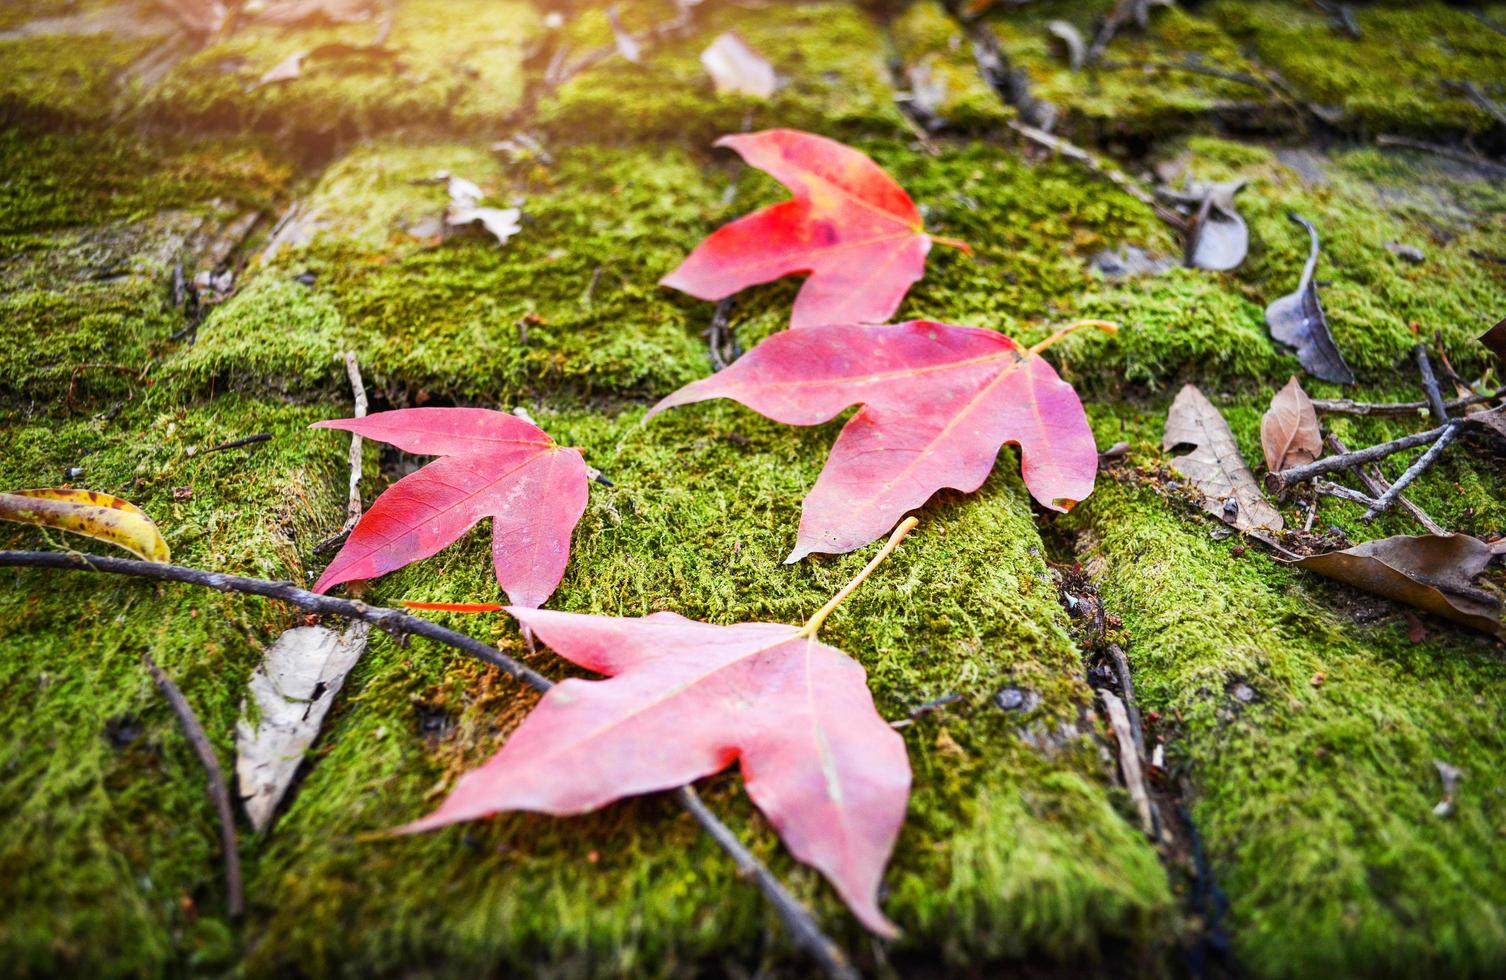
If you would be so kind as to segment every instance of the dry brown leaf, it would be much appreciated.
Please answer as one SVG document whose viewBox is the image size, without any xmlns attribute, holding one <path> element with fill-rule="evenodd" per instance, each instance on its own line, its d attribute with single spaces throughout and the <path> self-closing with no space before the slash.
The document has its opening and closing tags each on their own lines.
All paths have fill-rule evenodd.
<svg viewBox="0 0 1506 980">
<path fill-rule="evenodd" d="M 1342 582 L 1497 636 L 1506 636 L 1502 623 L 1502 600 L 1496 595 L 1473 584 L 1492 558 L 1492 546 L 1465 534 L 1442 535 L 1398 536 L 1366 542 L 1349 549 L 1301 559 L 1292 563 Z"/>
<path fill-rule="evenodd" d="M 1261 441 L 1267 468 L 1274 473 L 1295 466 L 1312 462 L 1322 455 L 1322 440 L 1320 427 L 1314 406 L 1296 378 L 1292 377 L 1274 397 L 1261 422 Z"/>
<path fill-rule="evenodd" d="M 69 488 L 46 488 L 0 493 L 0 520 L 49 527 L 113 544 L 147 561 L 164 563 L 170 560 L 169 548 L 151 518 L 130 502 L 108 494 Z"/>
<path fill-rule="evenodd" d="M 1332 338 L 1318 294 L 1314 276 L 1320 252 L 1320 244 L 1315 225 L 1293 212 L 1288 218 L 1306 229 L 1310 239 L 1310 251 L 1296 291 L 1273 301 L 1266 307 L 1265 320 L 1274 340 L 1294 349 L 1300 363 L 1312 375 L 1323 380 L 1345 384 L 1355 384 L 1355 378 Z"/>
<path fill-rule="evenodd" d="M 1489 349 L 1502 363 L 1506 365 L 1506 318 L 1503 318 L 1479 338 L 1481 343 Z"/>
<path fill-rule="evenodd" d="M 736 93 L 763 99 L 772 98 L 778 87 L 778 78 L 773 65 L 735 32 L 729 31 L 718 36 L 700 55 L 700 61 L 711 79 L 717 94 Z"/>
<path fill-rule="evenodd" d="M 1222 415 L 1194 385 L 1188 384 L 1180 391 L 1168 413 L 1162 449 L 1169 451 L 1180 446 L 1191 446 L 1193 451 L 1172 460 L 1172 465 L 1195 484 L 1204 496 L 1203 508 L 1240 530 L 1263 529 L 1268 531 L 1279 530 L 1284 524 L 1281 514 L 1266 499 L 1240 454 L 1232 434 Z"/>
</svg>

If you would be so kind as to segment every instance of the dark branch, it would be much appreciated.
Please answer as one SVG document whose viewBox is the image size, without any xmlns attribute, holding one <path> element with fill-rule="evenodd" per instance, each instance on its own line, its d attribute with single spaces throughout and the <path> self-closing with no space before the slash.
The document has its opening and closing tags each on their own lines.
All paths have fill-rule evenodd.
<svg viewBox="0 0 1506 980">
<path fill-rule="evenodd" d="M 1313 462 L 1271 474 L 1267 480 L 1276 484 L 1273 489 L 1278 491 L 1293 484 L 1307 481 L 1319 476 L 1384 458 L 1395 453 L 1433 442 L 1458 423 L 1457 421 L 1423 432 L 1412 434 L 1374 446 L 1344 454 L 1326 457 Z"/>
<path fill-rule="evenodd" d="M 216 753 L 195 712 L 175 683 L 161 669 L 149 654 L 143 654 L 143 659 L 155 682 L 176 715 L 194 751 L 207 774 L 207 787 L 218 816 L 227 887 L 227 913 L 231 919 L 238 919 L 244 912 L 243 882 L 231 800 Z"/>
<path fill-rule="evenodd" d="M 220 591 L 248 594 L 281 600 L 311 613 L 361 620 L 396 636 L 417 635 L 449 647 L 497 668 L 541 693 L 550 689 L 554 682 L 484 642 L 399 610 L 318 594 L 285 582 L 275 582 L 166 564 L 68 552 L 0 551 L 0 567 L 31 567 L 101 572 L 198 585 Z M 699 799 L 689 787 L 682 787 L 674 797 L 733 859 L 744 874 L 751 877 L 781 918 L 798 948 L 814 959 L 828 977 L 853 980 L 858 976 L 837 947 L 822 931 L 812 915 Z"/>
</svg>

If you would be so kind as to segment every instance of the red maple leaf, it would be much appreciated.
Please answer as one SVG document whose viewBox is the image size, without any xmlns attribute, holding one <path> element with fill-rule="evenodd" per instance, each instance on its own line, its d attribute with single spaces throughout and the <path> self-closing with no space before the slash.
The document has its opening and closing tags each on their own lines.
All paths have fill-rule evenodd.
<svg viewBox="0 0 1506 980">
<path fill-rule="evenodd" d="M 385 490 L 359 520 L 347 541 L 313 588 L 320 593 L 342 582 L 377 577 L 443 550 L 486 516 L 493 519 L 493 555 L 497 581 L 516 606 L 537 607 L 560 583 L 567 562 L 571 533 L 584 511 L 588 493 L 588 471 L 578 449 L 559 447 L 538 427 L 509 413 L 469 408 L 415 408 L 315 423 L 315 427 L 341 429 L 418 454 L 442 456 Z"/>
<path fill-rule="evenodd" d="M 768 172 L 793 192 L 793 199 L 764 208 L 720 228 L 699 245 L 662 283 L 705 300 L 717 301 L 750 286 L 795 273 L 810 273 L 795 301 L 790 325 L 796 328 L 837 323 L 882 323 L 894 314 L 910 286 L 922 276 L 932 240 L 968 250 L 966 244 L 925 234 L 919 210 L 903 189 L 865 154 L 834 140 L 801 131 L 778 129 L 720 138 L 715 145 L 734 149 L 748 164 Z"/>
<path fill-rule="evenodd" d="M 508 611 L 559 655 L 611 679 L 603 681 L 568 679 L 551 688 L 494 757 L 460 778 L 439 810 L 400 829 L 412 833 L 512 809 L 566 815 L 588 812 L 622 797 L 676 788 L 739 762 L 747 792 L 797 858 L 821 870 L 864 924 L 883 936 L 898 934 L 876 902 L 882 873 L 904 818 L 911 778 L 904 741 L 876 711 L 861 664 L 815 638 L 824 619 L 915 525 L 904 524 L 858 577 L 801 627 L 776 623 L 706 624 L 664 611 L 642 618 L 619 618 L 510 607 Z"/>
<path fill-rule="evenodd" d="M 1020 446 L 1024 482 L 1034 497 L 1046 507 L 1064 512 L 1091 492 L 1097 469 L 1097 449 L 1077 393 L 1038 354 L 1068 332 L 1090 324 L 1113 332 L 1114 325 L 1092 320 L 1072 326 L 1027 351 L 995 331 L 923 321 L 881 326 L 833 325 L 775 333 L 726 369 L 683 388 L 660 401 L 647 417 L 675 406 L 718 397 L 731 398 L 776 421 L 803 426 L 824 423 L 854 404 L 864 405 L 843 428 L 815 486 L 805 499 L 796 546 L 787 563 L 814 552 L 844 553 L 875 540 L 941 488 L 974 491 L 986 480 L 1003 443 Z"/>
</svg>

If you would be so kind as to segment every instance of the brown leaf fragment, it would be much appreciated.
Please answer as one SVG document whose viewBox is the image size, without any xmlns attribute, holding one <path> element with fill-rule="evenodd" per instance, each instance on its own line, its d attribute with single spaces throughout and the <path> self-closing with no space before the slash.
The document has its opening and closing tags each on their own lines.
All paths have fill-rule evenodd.
<svg viewBox="0 0 1506 980">
<path fill-rule="evenodd" d="M 52 528 L 110 543 L 130 552 L 143 560 L 165 563 L 170 560 L 169 548 L 151 518 L 129 501 L 107 494 L 71 488 L 45 488 L 0 493 L 0 520 Z"/>
<path fill-rule="evenodd" d="M 1241 531 L 1254 529 L 1279 530 L 1285 525 L 1281 515 L 1262 493 L 1253 475 L 1241 456 L 1231 431 L 1222 415 L 1194 385 L 1188 384 L 1181 389 L 1168 414 L 1163 441 L 1163 450 L 1171 451 L 1177 447 L 1191 447 L 1192 451 L 1171 460 L 1172 465 L 1195 484 L 1204 496 L 1203 508 Z"/>
<path fill-rule="evenodd" d="M 1325 576 L 1496 636 L 1506 636 L 1502 623 L 1502 600 L 1495 594 L 1473 584 L 1492 558 L 1491 546 L 1478 539 L 1463 534 L 1403 536 L 1368 541 L 1350 549 L 1306 557 L 1292 563 Z"/>
<path fill-rule="evenodd" d="M 1322 455 L 1322 438 L 1316 412 L 1310 399 L 1296 378 L 1292 377 L 1274 397 L 1261 422 L 1261 441 L 1267 469 L 1274 473 L 1291 467 L 1312 462 Z"/>
<path fill-rule="evenodd" d="M 714 89 L 719 94 L 734 93 L 765 99 L 772 97 L 778 89 L 779 81 L 773 65 L 734 31 L 728 31 L 718 36 L 700 55 L 700 61 L 713 82 Z"/>
<path fill-rule="evenodd" d="M 1497 359 L 1506 365 L 1506 318 L 1504 318 L 1479 337 L 1480 342 L 1495 355 Z"/>
<path fill-rule="evenodd" d="M 1296 291 L 1274 301 L 1265 310 L 1265 320 L 1273 338 L 1280 343 L 1294 348 L 1299 361 L 1306 370 L 1315 377 L 1336 383 L 1354 384 L 1355 377 L 1333 341 L 1319 299 L 1314 279 L 1319 253 L 1319 238 L 1315 227 L 1305 219 L 1293 213 L 1287 217 L 1306 228 L 1310 237 L 1310 253 Z"/>
<path fill-rule="evenodd" d="M 301 77 L 303 63 L 310 53 L 304 49 L 292 53 L 286 58 L 262 75 L 253 88 L 257 88 L 272 84 L 294 80 Z"/>
<path fill-rule="evenodd" d="M 1506 440 L 1506 404 L 1489 410 L 1470 413 L 1464 417 L 1467 425 L 1482 427 Z"/>
</svg>

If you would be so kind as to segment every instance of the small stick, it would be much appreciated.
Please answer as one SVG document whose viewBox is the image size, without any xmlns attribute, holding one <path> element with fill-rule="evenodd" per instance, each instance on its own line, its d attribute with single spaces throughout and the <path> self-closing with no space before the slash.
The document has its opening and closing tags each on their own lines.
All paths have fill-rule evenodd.
<svg viewBox="0 0 1506 980">
<path fill-rule="evenodd" d="M 1318 510 L 1318 500 L 1315 495 L 1309 504 L 1303 528 L 1304 533 L 1310 533 L 1314 524 Z"/>
<path fill-rule="evenodd" d="M 1122 690 L 1137 751 L 1143 758 L 1145 749 L 1140 713 L 1136 704 L 1130 666 L 1124 651 L 1118 644 L 1109 644 L 1108 651 L 1115 666 L 1117 676 Z"/>
<path fill-rule="evenodd" d="M 363 510 L 360 486 L 362 468 L 363 440 L 360 435 L 352 434 L 349 456 L 350 467 L 347 518 L 343 530 L 350 530 L 359 519 Z M 352 389 L 354 404 L 354 417 L 363 419 L 367 414 L 368 408 L 367 395 L 356 355 L 352 350 L 344 353 L 345 365 Z"/>
<path fill-rule="evenodd" d="M 1434 370 L 1425 345 L 1420 343 L 1414 346 L 1413 354 L 1418 366 L 1426 396 L 1427 404 L 1435 422 L 1442 423 L 1448 421 L 1448 414 Z"/>
<path fill-rule="evenodd" d="M 273 438 L 272 434 L 263 432 L 237 439 L 202 450 L 201 455 L 237 448 L 269 441 Z"/>
<path fill-rule="evenodd" d="M 1400 136 L 1381 134 L 1376 137 L 1376 143 L 1381 146 L 1399 147 L 1417 150 L 1472 166 L 1484 172 L 1500 177 L 1506 177 L 1506 167 L 1488 159 L 1454 149 L 1450 147 Z"/>
<path fill-rule="evenodd" d="M 1402 451 L 1432 442 L 1457 425 L 1456 420 L 1444 425 L 1424 432 L 1415 433 L 1367 448 L 1335 456 L 1327 457 L 1269 475 L 1267 479 L 1274 478 L 1277 490 L 1339 470 L 1374 461 Z"/>
<path fill-rule="evenodd" d="M 1349 399 L 1312 399 L 1312 405 L 1318 413 L 1382 417 L 1405 417 L 1414 416 L 1430 407 L 1426 401 L 1398 403 L 1370 403 L 1356 402 Z M 1506 387 L 1491 393 L 1470 395 L 1443 402 L 1446 411 L 1457 411 L 1472 405 L 1492 400 L 1506 393 Z"/>
<path fill-rule="evenodd" d="M 72 552 L 0 551 L 0 567 L 31 567 L 124 574 L 160 581 L 177 581 L 215 589 L 277 599 L 318 615 L 339 616 L 364 621 L 397 637 L 418 634 L 492 666 L 542 693 L 554 686 L 552 681 L 487 643 L 402 611 L 310 592 L 287 582 L 276 582 L 159 563 Z M 823 934 L 811 913 L 781 886 L 778 881 L 693 794 L 675 792 L 675 798 L 734 860 L 749 874 L 776 911 L 798 947 L 816 960 L 829 977 L 852 980 L 858 976 L 832 941 Z M 897 532 L 884 554 L 904 535 Z"/>
<path fill-rule="evenodd" d="M 1066 140 L 1040 129 L 1015 120 L 1010 120 L 1006 123 L 1010 128 L 1030 140 L 1084 165 L 1095 174 L 1108 180 L 1142 203 L 1160 212 L 1162 207 L 1154 196 L 1121 170 L 1105 162 L 1088 151 Z"/>
<path fill-rule="evenodd" d="M 1373 497 L 1381 497 L 1390 487 L 1390 483 L 1384 477 L 1377 464 L 1370 464 L 1368 469 L 1364 466 L 1355 467 L 1352 471 Z M 1450 533 L 1437 523 L 1424 511 L 1404 495 L 1399 495 L 1396 500 L 1416 520 L 1430 532 L 1439 535 L 1445 535 Z M 1347 447 L 1335 436 L 1330 433 L 1324 438 L 1331 450 L 1341 454 L 1349 452 Z"/>
<path fill-rule="evenodd" d="M 178 687 L 161 669 L 149 654 L 143 652 L 142 657 L 155 682 L 177 717 L 194 751 L 207 774 L 207 787 L 218 816 L 227 883 L 227 913 L 231 919 L 239 919 L 244 911 L 242 875 L 231 800 L 215 751 L 196 714 Z"/>
<path fill-rule="evenodd" d="M 1097 692 L 1104 703 L 1112 730 L 1118 743 L 1120 768 L 1127 789 L 1139 815 L 1144 832 L 1154 838 L 1156 824 L 1140 761 L 1140 756 L 1132 735 L 1127 711 L 1123 702 L 1113 692 L 1100 687 Z"/>
<path fill-rule="evenodd" d="M 1314 479 L 1311 483 L 1313 490 L 1317 493 L 1354 503 L 1362 505 L 1368 508 L 1375 505 L 1376 499 L 1344 486 L 1320 479 Z"/>
<path fill-rule="evenodd" d="M 1433 445 L 1407 469 L 1361 518 L 1365 523 L 1369 523 L 1382 513 L 1390 509 L 1403 489 L 1426 471 L 1457 436 L 1461 426 L 1454 422 L 1442 427 Z"/>
</svg>

